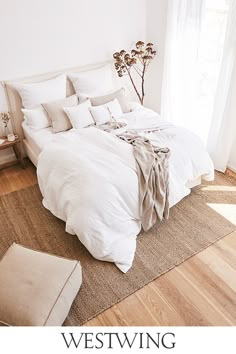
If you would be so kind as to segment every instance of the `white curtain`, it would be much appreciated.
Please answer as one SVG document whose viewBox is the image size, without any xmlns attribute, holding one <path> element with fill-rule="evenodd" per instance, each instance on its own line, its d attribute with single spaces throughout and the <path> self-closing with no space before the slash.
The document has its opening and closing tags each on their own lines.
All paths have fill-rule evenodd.
<svg viewBox="0 0 236 354">
<path fill-rule="evenodd" d="M 167 25 L 166 36 L 166 43 L 163 78 L 162 91 L 161 114 L 163 118 L 176 124 L 181 125 L 193 130 L 194 128 L 193 123 L 196 112 L 196 95 L 198 87 L 198 54 L 200 46 L 200 40 L 201 24 L 203 16 L 204 0 L 168 0 L 168 7 Z"/>
<path fill-rule="evenodd" d="M 214 163 L 215 168 L 220 171 L 224 172 L 226 169 L 230 154 L 236 135 L 236 1 L 232 0 L 229 7 L 225 43 L 223 51 L 223 57 L 216 92 L 211 125 L 209 132 L 207 146 Z"/>
<path fill-rule="evenodd" d="M 206 145 L 214 162 L 215 168 L 221 171 L 225 171 L 233 145 L 233 141 L 236 136 L 236 101 L 235 97 L 236 89 L 236 0 L 229 0 L 229 9 L 227 13 L 227 23 L 222 58 L 219 62 L 219 67 L 208 61 L 205 73 L 202 70 L 202 62 L 201 60 L 204 55 L 203 51 L 211 51 L 212 48 L 207 48 L 206 33 L 203 33 L 202 27 L 206 14 L 206 4 L 209 0 L 168 0 L 168 11 L 165 56 L 162 90 L 162 100 L 161 113 L 163 118 L 174 123 L 185 127 L 193 131 L 200 136 Z M 214 94 L 206 99 L 203 93 L 209 78 L 205 74 L 210 71 L 212 67 L 217 67 L 218 83 L 213 81 L 209 82 L 209 86 L 215 86 L 213 90 Z"/>
</svg>

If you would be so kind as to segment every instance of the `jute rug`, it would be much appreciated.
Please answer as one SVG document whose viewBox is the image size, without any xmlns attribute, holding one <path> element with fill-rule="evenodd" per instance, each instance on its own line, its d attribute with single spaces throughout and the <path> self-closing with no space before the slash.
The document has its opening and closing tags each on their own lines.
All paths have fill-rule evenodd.
<svg viewBox="0 0 236 354">
<path fill-rule="evenodd" d="M 171 210 L 169 219 L 146 233 L 141 233 L 137 240 L 137 251 L 132 269 L 125 274 L 121 273 L 113 264 L 95 260 L 82 245 L 76 236 L 69 235 L 64 230 L 65 224 L 50 213 L 41 204 L 42 198 L 37 185 L 5 195 L 0 198 L 0 257 L 4 254 L 13 241 L 33 249 L 45 251 L 57 255 L 80 260 L 83 268 L 83 283 L 80 291 L 74 302 L 65 324 L 76 326 L 82 324 L 113 305 L 169 270 L 229 233 L 235 230 L 235 226 L 211 208 L 208 203 L 230 204 L 236 202 L 236 192 L 224 190 L 213 191 L 202 186 L 194 191 Z M 213 184 L 232 186 L 235 182 L 219 174 Z"/>
</svg>

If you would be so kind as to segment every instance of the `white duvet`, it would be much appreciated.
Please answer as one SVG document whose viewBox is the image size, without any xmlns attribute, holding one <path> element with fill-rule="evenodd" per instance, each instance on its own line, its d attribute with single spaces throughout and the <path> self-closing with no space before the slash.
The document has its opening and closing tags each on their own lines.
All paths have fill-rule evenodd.
<svg viewBox="0 0 236 354">
<path fill-rule="evenodd" d="M 43 205 L 59 218 L 66 222 L 66 231 L 71 234 L 76 234 L 80 240 L 94 257 L 100 260 L 114 262 L 121 271 L 127 272 L 132 265 L 136 247 L 136 238 L 141 229 L 138 198 L 139 194 L 138 180 L 135 161 L 132 146 L 121 140 L 114 135 L 101 131 L 94 127 L 77 130 L 70 130 L 65 134 L 57 136 L 45 147 L 39 157 L 37 173 L 40 188 L 44 198 Z M 140 133 L 147 135 L 153 144 L 169 147 L 171 154 L 169 162 L 170 186 L 170 205 L 171 207 L 191 192 L 185 185 L 200 176 L 211 181 L 214 177 L 214 171 L 212 162 L 202 143 L 198 137 L 183 128 L 176 127 L 160 120 L 159 114 L 145 108 L 140 108 L 124 116 L 129 128 L 140 129 Z M 143 133 L 142 129 L 157 127 L 161 130 L 151 133 Z"/>
</svg>

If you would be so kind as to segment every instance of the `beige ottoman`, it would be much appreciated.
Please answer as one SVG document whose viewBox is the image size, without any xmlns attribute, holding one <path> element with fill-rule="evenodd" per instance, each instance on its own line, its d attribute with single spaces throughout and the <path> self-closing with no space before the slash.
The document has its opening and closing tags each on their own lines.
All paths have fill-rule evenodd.
<svg viewBox="0 0 236 354">
<path fill-rule="evenodd" d="M 0 323 L 12 326 L 58 326 L 62 325 L 67 316 L 73 301 L 80 288 L 82 281 L 82 275 L 80 263 L 78 261 L 66 259 L 29 249 L 14 243 L 8 250 L 0 262 Z"/>
</svg>

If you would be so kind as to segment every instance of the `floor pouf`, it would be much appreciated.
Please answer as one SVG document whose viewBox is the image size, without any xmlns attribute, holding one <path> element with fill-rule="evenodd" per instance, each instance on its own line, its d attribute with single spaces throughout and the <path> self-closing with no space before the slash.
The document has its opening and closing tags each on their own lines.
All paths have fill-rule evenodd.
<svg viewBox="0 0 236 354">
<path fill-rule="evenodd" d="M 82 270 L 79 262 L 75 260 L 71 260 L 52 255 L 45 253 L 32 250 L 17 244 L 13 243 L 0 262 L 0 323 L 12 326 L 58 326 L 62 325 L 67 316 L 73 301 L 79 291 L 82 281 Z"/>
</svg>

